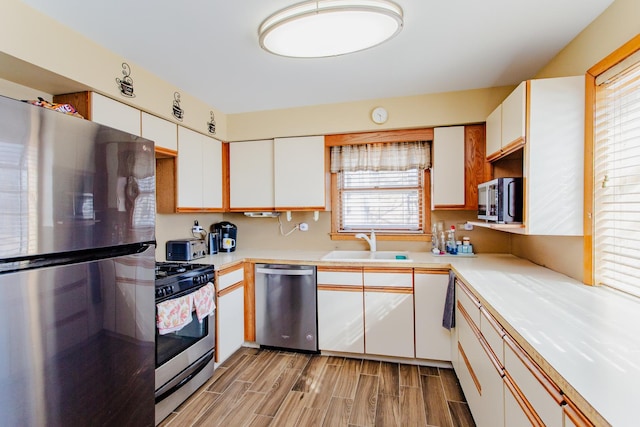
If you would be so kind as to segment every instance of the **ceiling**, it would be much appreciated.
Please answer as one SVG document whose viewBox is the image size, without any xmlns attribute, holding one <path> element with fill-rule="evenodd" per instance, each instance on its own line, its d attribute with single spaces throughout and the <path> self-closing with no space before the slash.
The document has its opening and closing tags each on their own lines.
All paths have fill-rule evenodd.
<svg viewBox="0 0 640 427">
<path fill-rule="evenodd" d="M 272 55 L 260 49 L 257 38 L 257 27 L 270 14 L 299 0 L 185 0 L 115 0 L 98 2 L 83 0 L 22 0 L 30 5 L 163 79 L 226 114 L 385 98 L 510 85 L 532 77 L 583 29 L 611 4 L 614 0 L 443 0 L 394 0 L 404 9 L 404 27 L 400 34 L 388 42 L 368 50 L 337 57 L 314 59 L 292 59 Z"/>
</svg>

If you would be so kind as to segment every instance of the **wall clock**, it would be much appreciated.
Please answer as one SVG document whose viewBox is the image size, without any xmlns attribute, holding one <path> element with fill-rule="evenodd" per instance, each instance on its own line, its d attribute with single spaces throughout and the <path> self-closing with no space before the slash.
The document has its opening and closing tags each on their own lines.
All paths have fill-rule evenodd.
<svg viewBox="0 0 640 427">
<path fill-rule="evenodd" d="M 386 122 L 388 118 L 388 114 L 387 110 L 383 107 L 377 107 L 372 111 L 371 115 L 372 121 L 378 124 L 382 124 Z"/>
</svg>

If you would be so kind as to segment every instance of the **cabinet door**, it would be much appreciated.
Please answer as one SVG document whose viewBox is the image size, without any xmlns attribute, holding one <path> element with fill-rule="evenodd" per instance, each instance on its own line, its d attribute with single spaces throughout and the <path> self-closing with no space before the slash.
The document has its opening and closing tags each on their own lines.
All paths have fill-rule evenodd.
<svg viewBox="0 0 640 427">
<path fill-rule="evenodd" d="M 507 376 L 504 377 L 504 410 L 505 426 L 539 426 L 543 425 L 542 422 L 536 414 L 531 411 L 526 402 L 514 386 L 512 380 Z"/>
<path fill-rule="evenodd" d="M 231 355 L 241 347 L 244 341 L 244 287 L 240 286 L 227 293 L 222 293 L 218 299 L 217 312 L 217 323 L 218 327 L 217 344 L 217 354 L 218 364 L 222 363 Z"/>
<path fill-rule="evenodd" d="M 563 424 L 563 412 L 562 408 L 563 398 L 560 391 L 557 387 L 537 366 L 528 356 L 515 342 L 508 334 L 504 339 L 505 344 L 504 349 L 504 366 L 506 371 L 522 393 L 529 405 L 546 425 L 550 427 L 555 426 L 561 427 Z"/>
<path fill-rule="evenodd" d="M 492 158 L 499 154 L 501 150 L 502 138 L 502 105 L 500 105 L 486 118 L 486 158 Z"/>
<path fill-rule="evenodd" d="M 247 209 L 260 209 L 271 210 L 274 206 L 274 173 L 273 164 L 274 160 L 273 145 L 273 140 L 250 141 L 230 143 L 229 148 L 230 190 L 230 208 L 242 210 Z"/>
<path fill-rule="evenodd" d="M 217 210 L 222 208 L 222 145 L 220 141 L 214 139 L 185 128 L 178 125 L 178 209 L 183 208 L 190 210 Z"/>
<path fill-rule="evenodd" d="M 527 81 L 520 84 L 502 103 L 502 129 L 501 146 L 503 150 L 508 149 L 510 146 L 522 144 L 525 139 L 526 131 L 526 91 Z"/>
<path fill-rule="evenodd" d="M 91 114 L 91 120 L 132 134 L 141 136 L 141 111 L 122 103 L 94 92 L 91 95 L 91 103 L 92 107 Z"/>
<path fill-rule="evenodd" d="M 320 350 L 335 351 L 354 353 L 364 353 L 364 328 L 363 305 L 363 294 L 362 289 L 323 290 L 320 286 L 318 292 L 318 334 Z"/>
<path fill-rule="evenodd" d="M 413 358 L 415 354 L 414 337 L 413 269 L 370 269 L 364 268 L 365 308 L 365 353 L 370 354 Z"/>
<path fill-rule="evenodd" d="M 144 112 L 142 112 L 141 121 L 141 136 L 154 141 L 156 149 L 161 148 L 177 152 L 177 125 L 171 122 Z"/>
<path fill-rule="evenodd" d="M 509 426 L 518 424 L 505 424 L 504 416 L 503 383 L 502 377 L 503 371 L 475 323 L 461 304 L 456 312 L 456 327 L 458 331 L 458 339 L 459 363 L 458 367 L 461 386 L 477 425 L 482 426 Z"/>
<path fill-rule="evenodd" d="M 202 141 L 199 134 L 183 127 L 178 126 L 178 169 L 177 173 L 178 187 L 178 207 L 195 208 L 203 208 L 203 172 L 204 167 L 202 147 Z"/>
<path fill-rule="evenodd" d="M 369 354 L 413 358 L 414 354 L 413 301 L 413 295 L 409 293 L 386 292 L 380 291 L 365 291 L 365 353 Z"/>
<path fill-rule="evenodd" d="M 434 207 L 461 207 L 465 205 L 465 151 L 464 126 L 455 126 L 457 127 L 434 128 L 432 181 L 433 189 L 433 202 Z"/>
<path fill-rule="evenodd" d="M 326 204 L 325 191 L 325 149 L 323 136 L 312 136 L 310 137 L 276 138 L 274 142 L 274 186 L 275 207 L 279 209 L 304 208 L 317 210 L 324 209 Z"/>
<path fill-rule="evenodd" d="M 220 364 L 224 362 L 228 357 L 241 347 L 244 342 L 244 268 L 229 269 L 228 272 L 220 272 L 216 278 L 217 294 L 217 308 L 216 313 L 217 319 L 217 338 L 216 361 Z"/>
<path fill-rule="evenodd" d="M 415 334 L 415 357 L 418 358 L 451 361 L 451 332 L 441 326 L 448 283 L 448 271 L 440 272 L 427 272 L 416 269 L 414 273 Z"/>
<path fill-rule="evenodd" d="M 335 351 L 364 354 L 364 326 L 362 268 L 333 268 L 318 267 L 317 273 L 318 295 L 318 337 L 320 350 Z"/>
<path fill-rule="evenodd" d="M 530 125 L 524 167 L 527 172 L 525 182 L 526 209 L 525 218 L 528 234 L 553 235 L 568 235 L 581 236 L 583 232 L 583 218 L 581 214 L 576 214 L 583 211 L 584 131 L 584 76 L 531 80 Z"/>
<path fill-rule="evenodd" d="M 213 138 L 200 135 L 202 139 L 202 158 L 203 164 L 202 185 L 202 193 L 203 207 L 207 209 L 221 209 L 223 204 L 222 161 L 222 142 Z"/>
</svg>

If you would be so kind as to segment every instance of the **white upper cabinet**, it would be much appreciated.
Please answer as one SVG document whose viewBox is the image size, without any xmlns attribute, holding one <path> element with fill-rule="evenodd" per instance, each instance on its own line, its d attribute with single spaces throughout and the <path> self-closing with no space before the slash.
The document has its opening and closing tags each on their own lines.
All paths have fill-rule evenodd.
<svg viewBox="0 0 640 427">
<path fill-rule="evenodd" d="M 177 152 L 177 124 L 171 122 L 142 111 L 141 122 L 141 136 L 154 141 L 156 149 L 160 148 Z"/>
<path fill-rule="evenodd" d="M 323 136 L 311 136 L 307 137 L 276 138 L 274 142 L 274 196 L 276 209 L 289 210 L 298 209 L 323 210 L 326 204 L 325 187 L 326 180 L 325 171 L 325 148 Z"/>
<path fill-rule="evenodd" d="M 584 139 L 585 82 L 583 76 L 566 77 L 530 80 L 522 83 L 501 105 L 501 147 L 498 152 L 490 153 L 493 149 L 487 149 L 487 159 L 492 162 L 493 178 L 506 177 L 524 177 L 523 204 L 523 224 L 514 225 L 486 224 L 490 227 L 520 234 L 579 236 L 583 235 Z M 487 136 L 498 133 L 490 124 L 496 118 L 487 119 Z M 492 144 L 488 140 L 487 147 Z"/>
<path fill-rule="evenodd" d="M 525 202 L 524 220 L 527 234 L 546 235 L 583 235 L 584 141 L 585 82 L 583 76 L 531 80 L 529 127 L 527 134 L 527 143 L 524 150 Z"/>
<path fill-rule="evenodd" d="M 488 160 L 493 160 L 501 156 L 512 152 L 526 143 L 527 93 L 528 82 L 526 81 L 518 85 L 514 91 L 486 118 L 486 156 Z"/>
<path fill-rule="evenodd" d="M 432 202 L 434 207 L 457 207 L 465 205 L 465 131 L 464 126 L 457 126 L 453 127 L 443 127 L 434 129 L 432 182 L 433 188 L 433 193 Z"/>
<path fill-rule="evenodd" d="M 264 140 L 229 143 L 230 192 L 230 208 L 242 210 L 269 210 L 274 208 L 274 174 L 273 167 L 274 163 L 273 140 Z"/>
<path fill-rule="evenodd" d="M 137 109 L 94 92 L 91 95 L 91 120 L 98 123 L 102 124 L 139 136 L 141 135 L 141 112 Z"/>
<path fill-rule="evenodd" d="M 501 153 L 502 141 L 502 103 L 486 118 L 486 157 L 491 158 L 497 156 Z"/>
<path fill-rule="evenodd" d="M 501 124 L 502 128 L 501 137 L 501 148 L 504 150 L 513 145 L 520 145 L 525 141 L 526 131 L 526 90 L 527 82 L 522 82 L 516 88 L 502 103 L 502 115 Z"/>
<path fill-rule="evenodd" d="M 178 204 L 177 211 L 190 211 L 195 210 L 204 211 L 217 211 L 222 209 L 222 142 L 180 126 L 178 126 Z"/>
</svg>

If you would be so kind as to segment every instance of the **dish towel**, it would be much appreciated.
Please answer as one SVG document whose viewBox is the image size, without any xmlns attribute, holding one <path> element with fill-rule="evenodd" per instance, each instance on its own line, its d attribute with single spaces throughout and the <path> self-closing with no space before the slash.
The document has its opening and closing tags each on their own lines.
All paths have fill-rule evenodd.
<svg viewBox="0 0 640 427">
<path fill-rule="evenodd" d="M 192 321 L 193 293 L 182 297 L 162 302 L 156 305 L 157 307 L 157 316 L 156 321 L 158 332 L 161 335 L 167 334 L 181 329 Z"/>
<path fill-rule="evenodd" d="M 449 278 L 447 290 L 444 307 L 442 326 L 447 329 L 450 330 L 455 327 L 455 280 L 456 278 L 454 273 L 450 269 L 449 274 Z"/>
<path fill-rule="evenodd" d="M 210 281 L 209 283 L 194 293 L 194 303 L 197 316 L 200 323 L 206 317 L 213 314 L 216 308 L 214 299 L 215 295 L 215 289 L 213 284 Z"/>
</svg>

